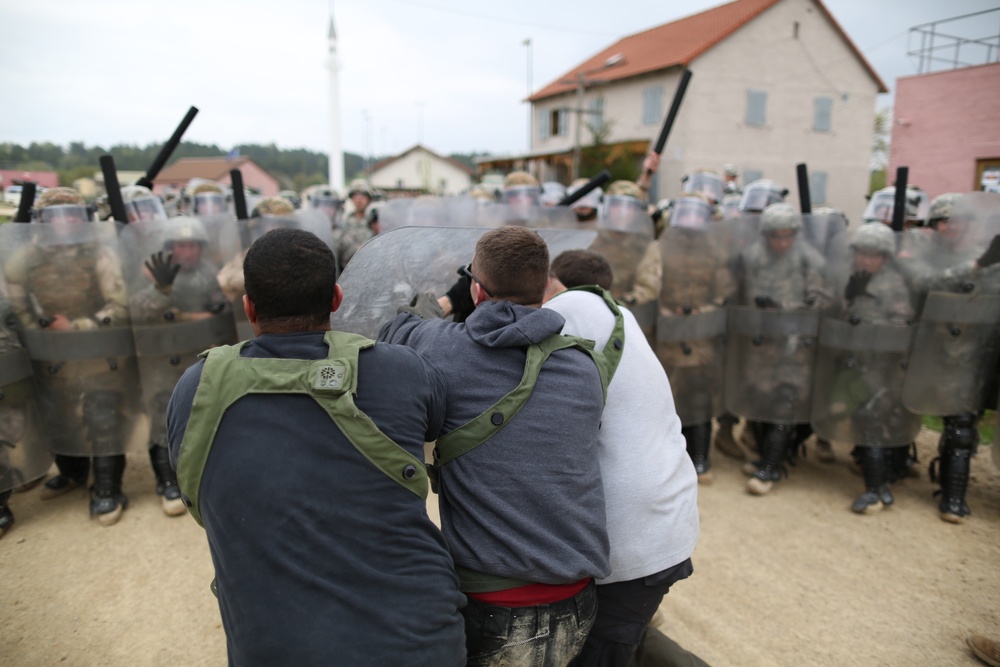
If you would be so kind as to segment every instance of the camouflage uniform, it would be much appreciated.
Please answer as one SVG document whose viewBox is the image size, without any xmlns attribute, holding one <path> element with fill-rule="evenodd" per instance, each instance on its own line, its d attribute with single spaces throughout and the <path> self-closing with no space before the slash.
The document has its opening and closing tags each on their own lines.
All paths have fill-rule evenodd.
<svg viewBox="0 0 1000 667">
<path fill-rule="evenodd" d="M 947 522 L 962 523 L 970 511 L 965 499 L 969 477 L 970 460 L 978 446 L 978 423 L 983 407 L 993 405 L 990 395 L 1000 352 L 1000 339 L 996 334 L 1000 316 L 1000 194 L 974 193 L 963 196 L 951 193 L 937 197 L 930 207 L 929 216 L 934 232 L 918 229 L 908 231 L 899 263 L 918 300 L 920 319 L 904 388 L 904 404 L 919 414 L 944 414 L 938 457 L 931 462 L 931 480 L 940 482 L 940 517 Z"/>
<path fill-rule="evenodd" d="M 348 197 L 352 198 L 356 195 L 363 195 L 367 197 L 368 201 L 364 208 L 360 208 L 355 204 L 350 212 L 345 216 L 341 225 L 333 230 L 334 240 L 334 250 L 338 264 L 338 269 L 342 272 L 353 256 L 373 235 L 366 214 L 367 210 L 374 198 L 374 192 L 366 181 L 358 179 L 351 183 Z"/>
<path fill-rule="evenodd" d="M 169 517 L 183 514 L 185 509 L 174 471 L 170 465 L 167 447 L 166 408 L 175 384 L 188 366 L 196 361 L 198 353 L 213 345 L 235 342 L 235 325 L 216 277 L 218 270 L 206 259 L 208 238 L 201 221 L 195 218 L 179 217 L 164 223 L 162 251 L 149 258 L 146 265 L 151 278 L 144 288 L 133 293 L 130 302 L 146 410 L 150 421 L 149 453 L 156 480 L 156 492 L 161 498 L 163 510 Z M 199 247 L 196 258 L 191 253 L 182 260 L 175 257 L 178 242 L 196 242 Z"/>
<path fill-rule="evenodd" d="M 726 253 L 714 233 L 711 205 L 703 196 L 688 195 L 673 201 L 670 224 L 656 245 L 662 260 L 662 275 L 658 298 L 657 341 L 654 349 L 669 378 L 688 451 L 701 483 L 712 482 L 709 454 L 712 418 L 721 413 L 723 345 L 725 329 L 725 303 L 732 296 L 734 285 Z"/>
<path fill-rule="evenodd" d="M 37 226 L 5 230 L 17 234 L 33 231 L 59 243 L 23 242 L 5 264 L 11 302 L 27 334 L 42 402 L 43 423 L 60 429 L 49 434 L 50 446 L 55 455 L 60 474 L 46 483 L 42 498 L 53 497 L 85 483 L 90 465 L 89 457 L 93 455 L 94 483 L 90 508 L 104 526 L 116 523 L 128 501 L 120 489 L 133 399 L 138 385 L 135 362 L 129 339 L 128 353 L 106 358 L 85 358 L 51 362 L 37 356 L 30 333 L 49 325 L 49 318 L 66 317 L 69 329 L 76 332 L 112 331 L 128 327 L 127 292 L 119 259 L 114 249 L 115 232 L 105 223 L 88 223 L 83 198 L 71 188 L 56 188 L 45 192 L 38 200 L 37 214 L 43 221 Z M 64 210 L 70 211 L 75 222 L 46 222 Z M 81 239 L 65 238 L 65 244 L 53 233 L 81 233 Z M 53 330 L 44 335 L 57 341 L 63 334 Z"/>
<path fill-rule="evenodd" d="M 825 258 L 799 238 L 802 226 L 801 215 L 788 204 L 776 203 L 764 208 L 760 223 L 761 237 L 741 254 L 737 263 L 740 290 L 739 303 L 759 310 L 744 307 L 733 312 L 731 330 L 742 333 L 730 336 L 726 397 L 727 404 L 734 413 L 746 412 L 749 419 L 760 419 L 753 414 L 771 414 L 770 423 L 747 420 L 763 457 L 745 468 L 752 474 L 747 490 L 757 495 L 767 493 L 783 472 L 783 461 L 794 454 L 811 432 L 801 413 L 805 409 L 807 419 L 818 315 L 814 311 L 829 304 L 832 298 L 825 281 Z M 769 333 L 747 334 L 751 329 Z M 783 252 L 775 249 L 785 243 Z"/>
</svg>

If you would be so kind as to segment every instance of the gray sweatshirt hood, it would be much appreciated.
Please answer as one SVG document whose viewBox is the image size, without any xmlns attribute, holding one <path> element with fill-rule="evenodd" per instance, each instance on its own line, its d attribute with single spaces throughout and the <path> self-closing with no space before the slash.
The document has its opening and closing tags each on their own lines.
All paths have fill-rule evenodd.
<svg viewBox="0 0 1000 667">
<path fill-rule="evenodd" d="M 471 339 L 481 346 L 492 348 L 523 347 L 541 342 L 553 335 L 560 333 L 565 322 L 561 315 L 552 310 L 519 305 L 504 301 L 488 301 L 479 305 L 466 321 L 467 332 Z"/>
</svg>

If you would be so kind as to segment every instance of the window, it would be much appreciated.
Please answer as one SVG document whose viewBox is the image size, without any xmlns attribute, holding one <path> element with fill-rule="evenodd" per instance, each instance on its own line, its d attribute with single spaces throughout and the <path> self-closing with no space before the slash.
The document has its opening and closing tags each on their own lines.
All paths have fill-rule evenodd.
<svg viewBox="0 0 1000 667">
<path fill-rule="evenodd" d="M 587 123 L 593 132 L 600 132 L 604 126 L 604 117 L 603 113 L 604 107 L 604 98 L 602 96 L 591 100 L 588 105 Z"/>
<path fill-rule="evenodd" d="M 814 119 L 813 130 L 820 132 L 827 132 L 831 130 L 832 124 L 832 117 L 833 99 L 829 97 L 818 97 L 814 99 Z"/>
<path fill-rule="evenodd" d="M 548 138 L 551 136 L 550 129 L 550 119 L 549 110 L 545 109 L 541 109 L 539 112 L 539 138 L 543 140 Z"/>
<path fill-rule="evenodd" d="M 810 172 L 810 199 L 812 204 L 817 205 L 825 205 L 827 202 L 827 188 L 828 176 L 826 172 Z"/>
<path fill-rule="evenodd" d="M 743 173 L 743 178 L 744 186 L 754 182 L 754 181 L 761 180 L 764 176 L 763 171 L 756 169 L 745 169 Z"/>
<path fill-rule="evenodd" d="M 564 108 L 551 110 L 550 125 L 551 123 L 551 134 L 554 136 L 566 136 L 568 133 L 568 110 Z"/>
<path fill-rule="evenodd" d="M 642 122 L 646 125 L 655 125 L 660 124 L 663 120 L 662 100 L 663 94 L 663 86 L 646 87 L 643 91 L 643 117 Z"/>
<path fill-rule="evenodd" d="M 766 91 L 747 89 L 747 104 L 746 117 L 745 121 L 747 125 L 762 126 L 766 124 L 766 111 L 767 95 Z"/>
</svg>

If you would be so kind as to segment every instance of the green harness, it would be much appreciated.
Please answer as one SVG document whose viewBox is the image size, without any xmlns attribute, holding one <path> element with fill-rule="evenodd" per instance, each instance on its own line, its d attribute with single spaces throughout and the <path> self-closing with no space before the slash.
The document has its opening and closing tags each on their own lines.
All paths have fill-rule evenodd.
<svg viewBox="0 0 1000 667">
<path fill-rule="evenodd" d="M 556 334 L 541 342 L 528 347 L 523 375 L 519 384 L 485 411 L 465 424 L 440 437 L 433 451 L 434 464 L 430 471 L 433 487 L 436 492 L 439 471 L 445 464 L 474 449 L 499 432 L 525 405 L 533 390 L 543 363 L 554 351 L 575 347 L 585 352 L 592 358 L 600 374 L 605 402 L 607 395 L 607 389 L 620 361 L 625 341 L 623 318 L 617 304 L 608 291 L 596 286 L 582 286 L 572 289 L 590 292 L 601 296 L 615 316 L 615 326 L 603 352 L 597 352 L 592 341 L 573 336 Z M 455 565 L 460 581 L 460 589 L 465 592 L 489 592 L 527 585 L 531 582 L 486 574 Z"/>
<path fill-rule="evenodd" d="M 177 475 L 185 503 L 196 522 L 203 526 L 199 505 L 200 487 L 204 469 L 225 411 L 239 399 L 250 394 L 301 394 L 311 396 L 326 412 L 359 453 L 386 475 L 422 499 L 427 497 L 429 482 L 425 464 L 393 441 L 378 428 L 370 418 L 355 405 L 353 397 L 357 392 L 359 351 L 375 346 L 375 341 L 354 334 L 328 331 L 323 338 L 330 350 L 326 359 L 310 360 L 240 357 L 240 351 L 246 343 L 214 348 L 201 354 L 205 361 L 178 458 Z"/>
</svg>

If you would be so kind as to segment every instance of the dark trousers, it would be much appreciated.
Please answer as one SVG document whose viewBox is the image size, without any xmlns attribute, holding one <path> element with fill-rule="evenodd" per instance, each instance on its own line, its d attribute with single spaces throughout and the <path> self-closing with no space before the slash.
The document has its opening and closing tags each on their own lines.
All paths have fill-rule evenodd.
<svg viewBox="0 0 1000 667">
<path fill-rule="evenodd" d="M 597 611 L 597 598 L 596 587 L 592 581 L 584 590 L 572 597 L 555 603 L 524 607 L 504 607 L 487 604 L 469 597 L 467 606 L 462 610 L 465 621 L 468 667 L 488 667 L 504 665 L 516 665 L 520 667 L 563 667 L 580 651 L 593 624 Z"/>
<path fill-rule="evenodd" d="M 653 615 L 672 585 L 694 573 L 691 560 L 687 559 L 679 564 L 658 573 L 634 580 L 605 584 L 597 586 L 598 611 L 595 622 L 581 652 L 571 664 L 575 667 L 627 667 L 631 665 L 637 648 Z"/>
</svg>

